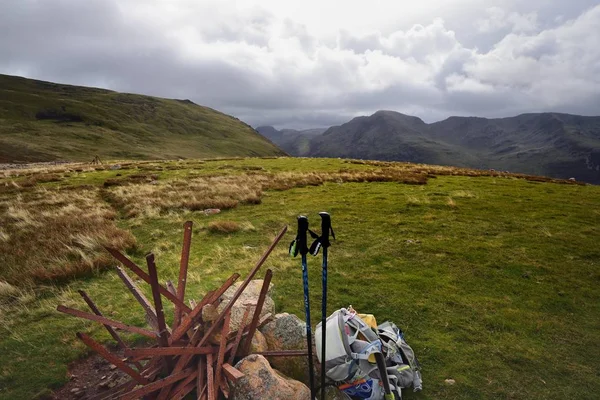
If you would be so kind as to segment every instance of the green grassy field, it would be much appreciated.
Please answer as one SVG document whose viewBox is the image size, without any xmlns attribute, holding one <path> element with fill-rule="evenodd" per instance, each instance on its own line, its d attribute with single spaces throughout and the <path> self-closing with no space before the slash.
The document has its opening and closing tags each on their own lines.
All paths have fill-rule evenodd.
<svg viewBox="0 0 600 400">
<path fill-rule="evenodd" d="M 161 280 L 177 279 L 183 221 L 195 221 L 187 295 L 196 299 L 235 272 L 245 275 L 284 224 L 292 228 L 262 269 L 273 268 L 277 309 L 304 316 L 300 261 L 287 256 L 287 245 L 293 238 L 296 215 L 306 213 L 317 226 L 317 211 L 330 211 L 337 238 L 330 250 L 329 283 L 329 310 L 352 305 L 360 312 L 374 313 L 380 322 L 390 319 L 403 328 L 423 367 L 424 392 L 405 394 L 409 399 L 595 399 L 600 391 L 600 286 L 600 187 L 535 181 L 474 171 L 390 163 L 363 163 L 332 159 L 298 159 L 283 158 L 129 164 L 117 171 L 74 166 L 55 170 L 5 172 L 0 184 L 0 399 L 25 399 L 65 383 L 68 363 L 88 353 L 74 335 L 79 330 L 110 343 L 102 327 L 57 313 L 56 304 L 86 309 L 76 290 L 85 289 L 107 316 L 144 327 L 141 309 L 125 289 L 98 245 L 114 239 L 140 264 L 146 251 L 154 251 Z M 314 323 L 320 316 L 320 258 L 310 258 L 309 267 Z M 218 220 L 238 223 L 237 231 L 226 234 L 210 228 Z M 208 217 L 199 210 L 220 204 L 225 211 Z M 85 227 L 64 223 L 75 218 L 88 218 Z M 448 377 L 457 381 L 453 386 L 443 383 Z M 44 275 L 39 268 L 44 266 L 53 273 Z"/>
<path fill-rule="evenodd" d="M 0 163 L 64 160 L 73 161 L 91 161 L 96 155 L 103 159 L 165 159 L 246 156 L 278 156 L 286 154 L 240 120 L 212 109 L 195 104 L 188 100 L 166 99 L 142 95 L 122 93 L 101 89 L 51 83 L 0 74 Z"/>
</svg>

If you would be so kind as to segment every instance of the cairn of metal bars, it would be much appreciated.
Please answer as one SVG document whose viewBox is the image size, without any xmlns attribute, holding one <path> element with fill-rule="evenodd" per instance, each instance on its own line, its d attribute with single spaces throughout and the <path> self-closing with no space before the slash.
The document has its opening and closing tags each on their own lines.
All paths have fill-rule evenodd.
<svg viewBox="0 0 600 400">
<path fill-rule="evenodd" d="M 82 332 L 76 336 L 89 347 L 130 377 L 128 381 L 91 397 L 95 400 L 108 399 L 181 399 L 195 390 L 196 399 L 212 400 L 230 396 L 230 384 L 243 377 L 242 373 L 233 367 L 238 359 L 249 354 L 252 338 L 256 330 L 270 318 L 270 314 L 260 317 L 273 272 L 268 268 L 254 311 L 251 316 L 251 307 L 246 308 L 238 332 L 230 332 L 231 309 L 287 230 L 287 226 L 282 229 L 219 314 L 210 321 L 203 321 L 202 309 L 209 305 L 215 310 L 223 293 L 240 277 L 236 272 L 219 288 L 209 292 L 198 303 L 190 299 L 188 307 L 185 302 L 185 292 L 192 231 L 192 221 L 184 223 L 184 234 L 178 282 L 176 288 L 170 281 L 164 286 L 159 283 L 154 254 L 146 255 L 147 273 L 116 249 L 107 248 L 108 252 L 125 267 L 151 286 L 152 302 L 147 298 L 123 268 L 117 267 L 117 272 L 127 288 L 143 308 L 150 329 L 130 325 L 105 317 L 85 291 L 78 291 L 92 312 L 86 312 L 59 305 L 58 311 L 102 324 L 115 340 L 125 359 Z M 135 333 L 153 339 L 147 347 L 130 348 L 118 334 L 117 330 Z M 163 304 L 164 298 L 174 304 L 174 316 L 172 326 L 168 326 L 165 319 Z M 307 355 L 302 351 L 273 351 L 260 354 L 268 356 L 292 356 Z"/>
</svg>

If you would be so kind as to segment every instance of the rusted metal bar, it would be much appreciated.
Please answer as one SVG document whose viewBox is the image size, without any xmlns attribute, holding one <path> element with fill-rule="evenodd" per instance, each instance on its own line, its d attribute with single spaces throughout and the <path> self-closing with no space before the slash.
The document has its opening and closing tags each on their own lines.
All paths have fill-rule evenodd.
<svg viewBox="0 0 600 400">
<path fill-rule="evenodd" d="M 141 384 L 147 384 L 148 380 L 141 375 L 124 362 L 118 357 L 110 352 L 103 346 L 95 341 L 90 337 L 83 333 L 77 332 L 77 337 L 89 347 L 95 351 L 109 362 L 113 364 L 122 371 L 128 375 L 138 383 Z"/>
<path fill-rule="evenodd" d="M 230 354 L 229 361 L 228 359 L 229 364 L 233 364 L 235 360 L 237 353 L 238 348 L 242 338 L 250 312 L 250 308 L 246 308 L 238 330 Z"/>
<path fill-rule="evenodd" d="M 194 321 L 202 311 L 202 309 L 205 305 L 213 302 L 217 299 L 239 278 L 239 274 L 234 273 L 219 289 L 211 294 L 207 294 L 188 315 L 183 316 L 181 324 L 172 332 L 171 340 L 175 341 L 181 338 L 192 326 Z"/>
<path fill-rule="evenodd" d="M 85 291 L 79 290 L 78 292 L 87 304 L 92 311 L 97 315 L 103 317 L 103 315 Z M 123 349 L 127 349 L 129 348 L 124 342 L 115 330 L 109 325 L 103 325 L 109 333 L 115 340 L 117 343 L 119 348 Z M 140 363 L 136 361 L 132 361 L 136 368 L 140 371 L 144 368 Z"/>
<path fill-rule="evenodd" d="M 171 375 L 167 377 L 148 384 L 136 390 L 134 390 L 121 396 L 119 399 L 122 400 L 129 400 L 138 399 L 153 392 L 166 386 L 174 383 L 186 378 L 195 372 L 195 368 L 189 368 L 176 374 Z"/>
<path fill-rule="evenodd" d="M 222 367 L 225 375 L 228 379 L 235 383 L 240 379 L 244 377 L 245 375 L 240 371 L 228 363 L 224 363 Z"/>
<path fill-rule="evenodd" d="M 226 315 L 224 319 L 223 326 L 221 333 L 218 356 L 215 371 L 215 379 L 216 385 L 220 386 L 221 378 L 221 367 L 224 362 L 225 353 L 227 345 L 227 337 L 229 330 L 231 318 L 231 310 Z M 218 394 L 218 387 L 217 389 L 217 396 Z"/>
<path fill-rule="evenodd" d="M 207 362 L 206 357 L 200 356 L 198 359 L 198 372 L 196 384 L 197 384 L 196 396 L 196 400 L 206 400 L 207 396 L 207 388 L 205 380 L 206 380 L 206 364 Z"/>
<path fill-rule="evenodd" d="M 159 330 L 157 340 L 160 347 L 169 347 L 169 334 L 167 330 L 165 321 L 161 295 L 160 296 L 158 276 L 153 254 L 149 253 L 146 257 L 153 297 Z M 168 370 L 171 371 L 173 362 L 172 358 L 169 356 L 164 359 Z"/>
<path fill-rule="evenodd" d="M 200 357 L 198 358 L 197 375 L 197 379 L 196 383 L 197 387 L 197 400 L 202 400 L 204 396 L 205 387 L 205 382 L 204 382 L 206 375 L 205 369 L 204 367 L 206 363 L 206 361 L 204 357 Z"/>
<path fill-rule="evenodd" d="M 118 321 L 112 320 L 105 317 L 100 316 L 93 314 L 59 305 L 56 309 L 61 312 L 78 317 L 101 323 L 107 325 L 123 330 L 142 335 L 156 340 L 157 335 L 156 333 L 145 329 L 133 326 L 127 325 Z"/>
<path fill-rule="evenodd" d="M 103 315 L 92 300 L 89 297 L 85 291 L 79 290 L 78 292 L 87 304 L 92 311 L 97 315 L 103 317 Z M 123 341 L 114 329 L 109 325 L 103 325 L 116 342 L 121 349 L 126 349 L 127 345 Z"/>
<path fill-rule="evenodd" d="M 125 356 L 141 357 L 186 355 L 213 354 L 217 354 L 218 350 L 218 347 L 178 347 L 168 346 L 170 347 L 148 348 L 131 348 L 124 351 Z"/>
<path fill-rule="evenodd" d="M 304 356 L 304 357 L 308 355 L 308 351 L 307 349 L 304 349 L 300 350 L 291 350 L 273 351 L 257 352 L 252 354 L 256 354 L 261 355 L 265 357 L 287 357 Z"/>
<path fill-rule="evenodd" d="M 109 247 L 104 248 L 116 259 L 133 272 L 139 277 L 143 280 L 150 284 L 150 279 L 149 275 L 145 272 L 132 261 L 125 256 L 117 250 Z M 186 313 L 191 312 L 191 309 L 178 299 L 176 295 L 172 294 L 165 288 L 161 284 L 159 286 L 160 293 L 176 305 L 177 305 Z"/>
<path fill-rule="evenodd" d="M 169 400 L 181 399 L 191 391 L 195 387 L 194 380 L 196 379 L 197 371 L 195 372 L 176 385 L 171 392 L 168 397 Z"/>
<path fill-rule="evenodd" d="M 159 331 L 159 327 L 156 312 L 154 308 L 146 297 L 135 283 L 127 274 L 121 267 L 117 267 L 117 273 L 125 285 L 145 311 L 146 313 L 147 320 L 154 330 Z"/>
<path fill-rule="evenodd" d="M 244 347 L 242 351 L 242 355 L 244 356 L 248 355 L 251 347 L 251 343 L 257 327 L 262 309 L 266 298 L 267 293 L 269 289 L 272 276 L 272 270 L 268 269 L 265 274 L 265 277 L 263 283 L 255 309 L 251 323 L 248 331 L 248 335 L 245 340 Z"/>
<path fill-rule="evenodd" d="M 266 251 L 234 294 L 228 304 L 206 332 L 198 344 L 198 346 L 202 346 L 214 332 L 219 323 L 225 316 L 233 306 L 236 300 L 237 300 L 261 267 L 277 244 L 287 231 L 287 226 L 284 226 L 283 228 Z"/>
<path fill-rule="evenodd" d="M 215 388 L 214 387 L 213 364 L 213 358 L 212 354 L 208 354 L 207 357 L 207 365 L 206 363 L 207 369 L 207 388 L 208 400 L 216 400 Z"/>
<path fill-rule="evenodd" d="M 192 233 L 192 221 L 186 221 L 184 224 L 184 231 L 182 251 L 181 255 L 179 276 L 177 290 L 177 296 L 181 302 L 184 302 L 186 284 L 190 252 Z M 174 325 L 176 326 L 180 324 L 182 311 L 177 305 L 175 308 L 175 314 Z"/>
</svg>

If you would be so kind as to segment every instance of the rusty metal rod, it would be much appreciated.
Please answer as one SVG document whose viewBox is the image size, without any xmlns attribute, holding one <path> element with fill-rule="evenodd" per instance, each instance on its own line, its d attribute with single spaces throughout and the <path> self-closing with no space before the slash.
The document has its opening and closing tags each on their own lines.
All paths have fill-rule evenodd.
<svg viewBox="0 0 600 400">
<path fill-rule="evenodd" d="M 233 364 L 235 360 L 237 354 L 238 348 L 242 338 L 250 312 L 250 308 L 246 308 L 238 330 L 233 345 L 228 362 L 229 364 Z"/>
<path fill-rule="evenodd" d="M 193 371 L 196 373 L 190 375 L 182 381 L 181 381 L 175 386 L 171 392 L 168 397 L 169 400 L 182 399 L 186 395 L 193 389 L 195 385 L 193 382 L 196 379 L 197 371 Z M 191 383 L 191 389 L 187 390 L 190 385 Z"/>
<path fill-rule="evenodd" d="M 130 367 L 118 357 L 109 351 L 86 334 L 77 331 L 77 337 L 89 347 L 95 351 L 109 362 L 113 364 L 122 371 L 128 375 L 138 383 L 141 384 L 147 384 L 148 380 L 142 376 L 136 371 Z"/>
<path fill-rule="evenodd" d="M 143 357 L 161 356 L 192 355 L 207 354 L 211 353 L 215 354 L 219 351 L 218 347 L 175 347 L 169 346 L 171 347 L 145 348 L 129 348 L 124 351 L 124 356 Z"/>
<path fill-rule="evenodd" d="M 158 326 L 159 330 L 159 335 L 157 341 L 160 347 L 169 347 L 169 335 L 166 326 L 162 301 L 159 289 L 159 285 L 158 276 L 153 254 L 149 253 L 146 257 L 153 297 L 154 300 Z M 169 372 L 171 373 L 173 361 L 170 356 L 164 359 Z"/>
<path fill-rule="evenodd" d="M 184 302 L 186 283 L 188 270 L 192 233 L 192 221 L 186 221 L 184 224 L 184 230 L 183 243 L 180 264 L 179 276 L 177 290 L 177 296 L 180 301 Z M 177 326 L 180 324 L 182 311 L 176 304 L 175 309 L 175 314 L 174 325 Z"/>
<path fill-rule="evenodd" d="M 303 356 L 307 356 L 309 352 L 305 349 L 301 349 L 303 350 L 291 350 L 271 351 L 257 352 L 252 354 L 254 354 L 261 355 L 265 357 L 288 357 Z"/>
<path fill-rule="evenodd" d="M 121 267 L 117 267 L 117 273 L 125 285 L 127 287 L 134 297 L 146 312 L 147 320 L 154 330 L 160 330 L 159 326 L 156 312 L 154 308 L 146 297 L 135 283 L 127 274 Z"/>
<path fill-rule="evenodd" d="M 245 375 L 240 371 L 228 363 L 224 363 L 222 367 L 225 374 L 228 379 L 235 383 L 238 380 L 244 377 Z"/>
<path fill-rule="evenodd" d="M 156 333 L 145 329 L 133 326 L 127 325 L 118 321 L 113 320 L 93 314 L 59 305 L 56 309 L 60 312 L 97 322 L 130 332 L 135 333 L 154 339 L 156 339 L 157 335 Z"/>
<path fill-rule="evenodd" d="M 103 317 L 103 315 L 91 299 L 84 290 L 77 291 L 87 304 L 94 314 L 99 315 L 97 316 Z M 116 331 L 109 325 L 103 325 L 109 333 L 118 344 L 119 348 L 124 349 L 128 347 L 123 341 Z"/>
<path fill-rule="evenodd" d="M 208 354 L 207 357 L 207 365 L 206 363 L 207 369 L 207 386 L 208 400 L 216 400 L 215 390 L 214 386 L 213 365 L 213 359 L 212 354 Z"/>
<path fill-rule="evenodd" d="M 262 309 L 267 295 L 272 277 L 272 270 L 268 269 L 265 274 L 265 276 L 261 290 L 253 316 L 248 332 L 248 335 L 245 340 L 244 347 L 242 351 L 242 355 L 244 356 L 248 355 L 251 347 L 251 343 L 257 327 Z"/>
<path fill-rule="evenodd" d="M 224 362 L 225 355 L 227 344 L 227 338 L 229 331 L 230 324 L 231 318 L 231 310 L 226 315 L 223 322 L 223 328 L 222 328 L 218 354 L 215 372 L 215 379 L 217 387 L 217 395 L 220 387 L 221 377 L 221 367 Z"/>
<path fill-rule="evenodd" d="M 195 372 L 195 368 L 189 368 L 176 374 L 171 375 L 165 378 L 155 381 L 144 386 L 138 389 L 125 394 L 118 399 L 120 400 L 131 400 L 138 399 L 157 390 L 186 378 Z"/>
<path fill-rule="evenodd" d="M 171 338 L 172 342 L 178 340 L 191 328 L 195 320 L 201 312 L 203 307 L 207 304 L 211 303 L 217 299 L 241 276 L 235 272 L 216 292 L 209 292 L 196 306 L 188 315 L 184 315 L 181 323 L 173 332 Z"/>
<path fill-rule="evenodd" d="M 149 275 L 145 272 L 132 261 L 117 250 L 109 247 L 104 248 L 116 259 L 133 272 L 139 277 L 143 280 L 150 284 L 150 279 Z M 176 297 L 176 295 L 171 294 L 167 289 L 160 285 L 159 287 L 160 293 L 176 305 L 178 305 L 185 313 L 189 313 L 192 310 Z"/>
</svg>

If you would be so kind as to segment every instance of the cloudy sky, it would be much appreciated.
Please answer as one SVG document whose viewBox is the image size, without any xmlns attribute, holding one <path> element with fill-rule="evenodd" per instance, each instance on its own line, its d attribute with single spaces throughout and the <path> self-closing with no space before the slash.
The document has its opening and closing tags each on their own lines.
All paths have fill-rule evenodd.
<svg viewBox="0 0 600 400">
<path fill-rule="evenodd" d="M 45 80 L 168 97 L 183 98 L 227 112 L 255 126 L 267 124 L 295 128 L 322 127 L 342 123 L 355 116 L 386 109 L 416 115 L 431 123 L 451 115 L 510 116 L 525 112 L 554 111 L 600 116 L 600 0 L 338 0 L 256 1 L 204 0 L 0 0 L 0 72 Z"/>
</svg>

